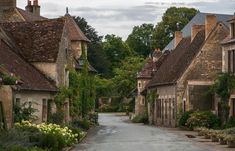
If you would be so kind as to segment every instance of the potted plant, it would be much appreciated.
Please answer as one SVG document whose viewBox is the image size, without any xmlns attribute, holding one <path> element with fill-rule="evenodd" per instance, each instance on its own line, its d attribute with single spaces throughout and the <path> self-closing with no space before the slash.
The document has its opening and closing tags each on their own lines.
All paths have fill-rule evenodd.
<svg viewBox="0 0 235 151">
<path fill-rule="evenodd" d="M 227 142 L 229 148 L 235 148 L 235 135 L 234 134 L 230 134 L 226 136 L 225 139 Z"/>
<path fill-rule="evenodd" d="M 217 136 L 219 139 L 220 145 L 226 145 L 227 143 L 226 139 L 225 141 L 226 134 L 222 132 L 217 135 Z"/>
<path fill-rule="evenodd" d="M 211 130 L 211 133 L 210 134 L 212 142 L 219 142 L 218 134 L 221 132 L 218 130 Z"/>
</svg>

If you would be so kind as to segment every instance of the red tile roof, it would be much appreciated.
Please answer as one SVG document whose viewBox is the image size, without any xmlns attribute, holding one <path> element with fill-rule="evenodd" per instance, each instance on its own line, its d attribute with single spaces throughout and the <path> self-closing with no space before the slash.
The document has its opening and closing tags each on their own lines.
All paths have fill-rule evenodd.
<svg viewBox="0 0 235 151">
<path fill-rule="evenodd" d="M 65 18 L 67 26 L 68 27 L 70 40 L 75 41 L 83 41 L 90 42 L 90 41 L 84 34 L 74 20 L 73 17 L 68 14 L 66 14 L 64 18 Z"/>
<path fill-rule="evenodd" d="M 57 91 L 57 89 L 53 82 L 48 79 L 41 73 L 38 70 L 28 63 L 18 55 L 14 52 L 13 52 L 9 46 L 2 41 L 1 40 L 0 47 L 0 62 L 1 66 L 5 69 L 10 73 L 12 73 L 17 77 L 18 77 L 21 82 L 21 84 L 16 86 L 21 90 L 31 90 L 50 91 Z"/>
<path fill-rule="evenodd" d="M 149 82 L 148 87 L 153 87 L 159 85 L 169 84 L 173 84 L 177 82 L 177 81 L 187 68 L 189 66 L 193 59 L 200 50 L 200 49 L 204 42 L 205 36 L 205 32 L 206 31 L 202 30 L 196 36 L 192 42 L 190 37 L 188 38 L 183 38 L 176 48 L 173 50 L 157 71 L 154 76 L 152 80 Z"/>
<path fill-rule="evenodd" d="M 31 13 L 19 8 L 16 8 L 17 10 L 22 16 L 25 20 L 26 21 L 38 21 L 47 19 L 47 18 L 40 16 L 35 15 L 32 13 Z"/>
<path fill-rule="evenodd" d="M 18 22 L 4 23 L 0 24 L 0 25 L 7 34 L 18 48 L 20 48 L 17 53 L 18 53 L 24 57 L 27 61 L 32 62 L 55 62 L 57 59 L 59 49 L 62 36 L 65 24 L 65 23 L 64 19 L 59 18 L 61 19 L 55 19 L 39 21 L 31 22 Z"/>
</svg>

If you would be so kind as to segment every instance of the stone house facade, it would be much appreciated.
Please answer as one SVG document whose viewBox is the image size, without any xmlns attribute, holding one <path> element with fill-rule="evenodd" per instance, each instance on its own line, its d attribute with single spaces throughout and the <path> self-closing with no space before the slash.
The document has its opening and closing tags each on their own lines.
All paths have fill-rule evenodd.
<svg viewBox="0 0 235 151">
<path fill-rule="evenodd" d="M 177 126 L 177 115 L 189 110 L 209 110 L 213 109 L 213 102 L 211 98 L 203 94 L 207 91 L 209 86 L 213 83 L 218 73 L 220 73 L 222 68 L 222 53 L 220 43 L 228 34 L 228 27 L 221 22 L 217 22 L 215 15 L 206 15 L 205 25 L 193 25 L 192 28 L 190 37 L 183 37 L 182 32 L 176 32 L 175 37 L 175 49 L 171 51 L 169 57 L 163 63 L 147 86 L 147 91 L 155 90 L 159 96 L 156 100 L 154 106 L 155 110 L 153 115 L 155 124 L 163 126 L 172 127 Z"/>
<path fill-rule="evenodd" d="M 69 87 L 69 68 L 76 68 L 78 60 L 81 56 L 81 48 L 82 42 L 86 48 L 89 41 L 77 25 L 71 16 L 67 12 L 65 16 L 57 19 L 50 19 L 40 16 L 40 7 L 38 4 L 38 0 L 33 0 L 33 3 L 29 0 L 25 10 L 16 7 L 16 0 L 0 0 L 0 37 L 1 41 L 0 50 L 1 56 L 0 63 L 7 71 L 20 79 L 21 83 L 15 86 L 11 86 L 12 92 L 9 93 L 13 101 L 2 99 L 6 96 L 0 96 L 3 97 L 0 101 L 4 102 L 5 109 L 5 112 L 11 111 L 15 103 L 21 103 L 30 102 L 37 111 L 36 115 L 38 118 L 37 123 L 47 122 L 48 108 L 50 105 L 52 113 L 53 112 L 57 111 L 53 100 L 60 87 Z M 64 106 L 65 116 L 65 121 L 70 121 L 69 106 L 69 100 L 65 100 Z M 12 117 L 6 115 L 9 127 L 10 127 L 13 120 Z M 0 88 L 0 92 L 6 90 Z"/>
<path fill-rule="evenodd" d="M 230 32 L 230 34 L 224 39 L 222 43 L 221 43 L 223 48 L 222 51 L 222 62 L 222 72 L 233 73 L 235 73 L 235 17 L 234 15 L 232 19 L 228 21 L 230 24 L 230 28 L 229 26 Z M 230 112 L 229 116 L 231 117 L 235 117 L 235 93 L 233 92 L 229 100 Z"/>
</svg>

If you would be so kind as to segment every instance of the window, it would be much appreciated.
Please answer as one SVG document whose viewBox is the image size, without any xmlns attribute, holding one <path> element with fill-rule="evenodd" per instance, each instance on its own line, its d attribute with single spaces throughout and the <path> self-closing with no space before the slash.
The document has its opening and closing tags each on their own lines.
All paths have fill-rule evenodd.
<svg viewBox="0 0 235 151">
<path fill-rule="evenodd" d="M 173 118 L 174 119 L 176 118 L 176 114 L 175 111 L 176 113 L 175 108 L 175 98 L 173 98 L 172 105 Z"/>
<path fill-rule="evenodd" d="M 183 102 L 183 112 L 186 112 L 186 99 L 184 99 Z"/>
<path fill-rule="evenodd" d="M 141 87 L 141 83 L 139 81 L 138 86 L 140 89 Z"/>
<path fill-rule="evenodd" d="M 231 116 L 235 117 L 235 99 L 232 99 L 232 113 L 233 115 Z"/>
<path fill-rule="evenodd" d="M 46 122 L 47 120 L 47 101 L 48 100 L 44 99 L 42 101 L 42 122 Z"/>
<path fill-rule="evenodd" d="M 235 73 L 235 50 L 232 50 L 228 51 L 228 72 L 231 73 Z"/>
<path fill-rule="evenodd" d="M 145 98 L 142 98 L 142 100 L 141 104 L 144 105 L 145 105 Z"/>
<path fill-rule="evenodd" d="M 235 23 L 231 23 L 231 38 L 235 38 Z"/>
<path fill-rule="evenodd" d="M 15 103 L 16 106 L 19 106 L 20 104 L 20 98 L 16 98 Z"/>
</svg>

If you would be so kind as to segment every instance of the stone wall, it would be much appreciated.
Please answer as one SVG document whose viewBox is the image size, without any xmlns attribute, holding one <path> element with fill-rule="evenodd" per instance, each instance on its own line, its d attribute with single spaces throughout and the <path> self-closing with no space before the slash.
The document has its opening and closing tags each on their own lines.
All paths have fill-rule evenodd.
<svg viewBox="0 0 235 151">
<path fill-rule="evenodd" d="M 32 107 L 37 110 L 34 115 L 38 118 L 37 119 L 35 122 L 36 123 L 46 122 L 47 120 L 47 115 L 44 119 L 43 116 L 43 100 L 47 101 L 46 102 L 46 105 L 48 105 L 48 100 L 53 100 L 55 95 L 49 92 L 33 91 L 16 91 L 14 97 L 14 103 L 16 103 L 17 98 L 20 102 L 20 104 L 22 104 L 26 102 L 28 103 L 30 102 L 32 103 Z M 52 103 L 51 106 L 51 111 L 54 112 L 56 111 L 56 108 L 54 103 Z"/>
<path fill-rule="evenodd" d="M 7 126 L 7 128 L 11 128 L 13 125 L 12 126 L 13 120 L 13 104 L 12 100 L 13 96 L 12 90 L 10 86 L 1 86 L 0 89 L 0 101 L 2 102 L 3 106 L 4 114 Z"/>
<path fill-rule="evenodd" d="M 222 48 L 220 44 L 225 37 L 229 34 L 229 30 L 224 24 L 220 23 L 218 23 L 214 29 L 213 28 L 212 32 L 206 40 L 201 50 L 194 59 L 190 65 L 178 81 L 178 95 L 178 102 L 184 103 L 183 99 L 186 99 L 186 110 L 189 110 L 192 106 L 194 110 L 201 109 L 203 110 L 208 109 L 209 111 L 209 106 L 211 106 L 211 111 L 214 107 L 203 101 L 207 101 L 211 102 L 211 100 L 206 100 L 206 99 L 201 92 L 204 91 L 206 92 L 209 91 L 208 82 L 211 85 L 218 75 L 222 70 Z M 189 80 L 190 81 L 195 81 L 195 83 L 190 85 L 188 85 Z M 204 105 L 207 104 L 207 107 L 203 108 L 202 106 Z M 201 99 L 199 104 L 198 99 Z M 201 85 L 202 86 L 197 86 L 197 85 Z M 197 102 L 197 104 L 194 103 Z"/>
<path fill-rule="evenodd" d="M 33 65 L 45 75 L 51 79 L 55 81 L 57 82 L 55 83 L 58 83 L 57 78 L 56 67 L 56 63 L 52 63 L 40 62 L 35 62 L 37 63 L 32 63 Z"/>
<path fill-rule="evenodd" d="M 16 7 L 16 0 L 0 0 L 0 10 L 7 9 L 12 7 Z"/>
</svg>

